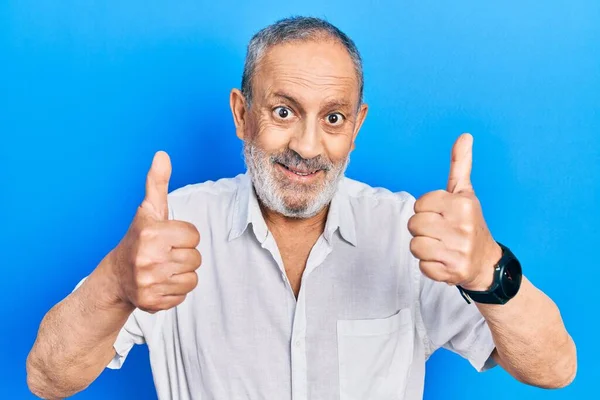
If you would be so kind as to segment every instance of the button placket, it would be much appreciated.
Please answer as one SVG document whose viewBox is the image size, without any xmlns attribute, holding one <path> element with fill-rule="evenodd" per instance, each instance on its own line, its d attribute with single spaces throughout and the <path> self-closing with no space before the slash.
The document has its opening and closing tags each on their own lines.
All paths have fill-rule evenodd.
<svg viewBox="0 0 600 400">
<path fill-rule="evenodd" d="M 301 285 L 294 317 L 291 342 L 291 364 L 292 386 L 292 400 L 307 400 L 307 364 L 305 348 L 306 319 L 305 312 L 305 299 L 304 292 Z"/>
<path fill-rule="evenodd" d="M 294 317 L 291 341 L 292 383 L 292 400 L 307 400 L 308 396 L 306 338 L 306 327 L 307 323 L 306 308 L 306 285 L 307 279 L 310 274 L 317 266 L 321 264 L 332 249 L 324 239 L 322 235 L 311 251 L 307 263 L 302 279 L 302 283 L 298 297 Z"/>
</svg>

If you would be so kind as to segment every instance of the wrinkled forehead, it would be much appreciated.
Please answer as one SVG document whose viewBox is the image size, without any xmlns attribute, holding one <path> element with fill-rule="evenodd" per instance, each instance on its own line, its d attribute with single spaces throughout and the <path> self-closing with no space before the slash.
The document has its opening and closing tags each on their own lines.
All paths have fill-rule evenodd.
<svg viewBox="0 0 600 400">
<path fill-rule="evenodd" d="M 350 56 L 342 44 L 332 39 L 298 41 L 277 45 L 269 48 L 258 63 L 253 83 L 253 92 L 255 97 L 266 100 L 281 92 L 288 93 L 306 106 L 316 106 L 325 102 L 337 101 L 347 103 L 358 107 L 359 97 L 359 82 L 357 72 Z"/>
</svg>

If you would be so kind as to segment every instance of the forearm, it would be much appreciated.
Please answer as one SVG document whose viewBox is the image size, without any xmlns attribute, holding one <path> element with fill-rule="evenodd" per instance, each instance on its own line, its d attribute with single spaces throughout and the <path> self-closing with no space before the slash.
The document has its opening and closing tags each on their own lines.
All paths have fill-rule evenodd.
<svg viewBox="0 0 600 400">
<path fill-rule="evenodd" d="M 27 380 L 31 391 L 42 398 L 64 398 L 84 389 L 99 375 L 115 354 L 113 345 L 119 332 L 134 308 L 120 300 L 116 290 L 118 284 L 111 270 L 111 254 L 109 254 L 79 288 L 51 309 L 44 318 L 40 326 L 36 340 L 27 360 Z"/>
<path fill-rule="evenodd" d="M 496 347 L 495 360 L 513 376 L 523 382 L 540 387 L 551 388 L 563 387 L 569 384 L 575 376 L 577 365 L 576 349 L 573 341 L 566 330 L 558 309 L 552 300 L 524 277 L 518 294 L 505 305 L 493 305 L 477 304 L 478 308 L 486 320 L 491 330 Z"/>
</svg>

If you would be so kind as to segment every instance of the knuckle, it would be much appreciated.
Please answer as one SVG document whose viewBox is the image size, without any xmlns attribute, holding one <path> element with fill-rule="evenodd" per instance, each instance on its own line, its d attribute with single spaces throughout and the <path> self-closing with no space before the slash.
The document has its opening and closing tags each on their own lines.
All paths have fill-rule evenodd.
<svg viewBox="0 0 600 400">
<path fill-rule="evenodd" d="M 414 204 L 413 207 L 414 212 L 417 213 L 422 209 L 422 204 L 423 202 L 422 197 L 418 199 L 417 199 Z"/>
<path fill-rule="evenodd" d="M 407 227 L 410 233 L 414 235 L 415 230 L 416 228 L 417 220 L 416 222 L 417 214 L 415 214 L 409 218 L 407 225 Z"/>
<path fill-rule="evenodd" d="M 461 213 L 465 214 L 469 214 L 473 212 L 474 208 L 474 204 L 472 200 L 468 198 L 464 197 L 458 197 L 456 200 L 456 204 L 457 208 Z"/>
<path fill-rule="evenodd" d="M 190 235 L 194 244 L 194 247 L 198 246 L 200 242 L 200 234 L 198 230 L 194 225 L 190 224 Z"/>
<path fill-rule="evenodd" d="M 421 271 L 427 275 L 428 267 L 427 262 L 420 260 L 419 263 L 419 267 Z"/>
<path fill-rule="evenodd" d="M 198 278 L 197 273 L 193 272 L 189 274 L 187 274 L 185 282 L 181 285 L 185 288 L 185 292 L 187 292 L 188 293 L 192 291 L 197 287 L 198 283 Z"/>
<path fill-rule="evenodd" d="M 473 223 L 469 222 L 464 222 L 466 223 L 461 224 L 461 231 L 469 235 L 473 234 L 475 230 L 475 226 Z"/>
<path fill-rule="evenodd" d="M 140 290 L 145 289 L 150 287 L 154 285 L 156 282 L 155 278 L 152 274 L 147 271 L 137 271 L 134 276 L 135 284 L 139 291 Z"/>
<path fill-rule="evenodd" d="M 157 229 L 151 226 L 143 226 L 139 231 L 138 233 L 139 237 L 142 241 L 150 241 L 154 239 L 158 236 L 158 232 Z"/>
<path fill-rule="evenodd" d="M 190 279 L 191 281 L 191 285 L 192 289 L 196 288 L 198 284 L 198 276 L 196 272 L 193 272 Z"/>
<path fill-rule="evenodd" d="M 418 238 L 412 238 L 410 242 L 410 250 L 413 255 L 418 251 Z"/>
<path fill-rule="evenodd" d="M 431 202 L 438 203 L 445 201 L 448 196 L 448 192 L 442 189 L 438 189 L 428 194 L 428 196 Z"/>
<path fill-rule="evenodd" d="M 140 271 L 140 267 L 144 267 L 149 265 L 153 262 L 152 261 L 148 255 L 145 252 L 138 250 L 133 259 L 134 268 L 135 268 Z"/>
<path fill-rule="evenodd" d="M 196 249 L 194 249 L 194 256 L 193 265 L 197 266 L 199 267 L 202 263 L 202 256 L 200 252 Z"/>
</svg>

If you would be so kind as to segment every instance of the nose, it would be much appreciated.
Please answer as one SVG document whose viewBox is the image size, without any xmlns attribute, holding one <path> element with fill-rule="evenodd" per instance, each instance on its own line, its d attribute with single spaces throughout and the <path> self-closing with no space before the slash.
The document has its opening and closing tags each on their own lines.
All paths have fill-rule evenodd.
<svg viewBox="0 0 600 400">
<path fill-rule="evenodd" d="M 304 123 L 295 135 L 290 139 L 289 148 L 297 153 L 305 159 L 311 159 L 322 154 L 324 150 L 322 139 L 323 139 L 322 133 L 317 120 L 310 119 L 306 119 Z"/>
</svg>

